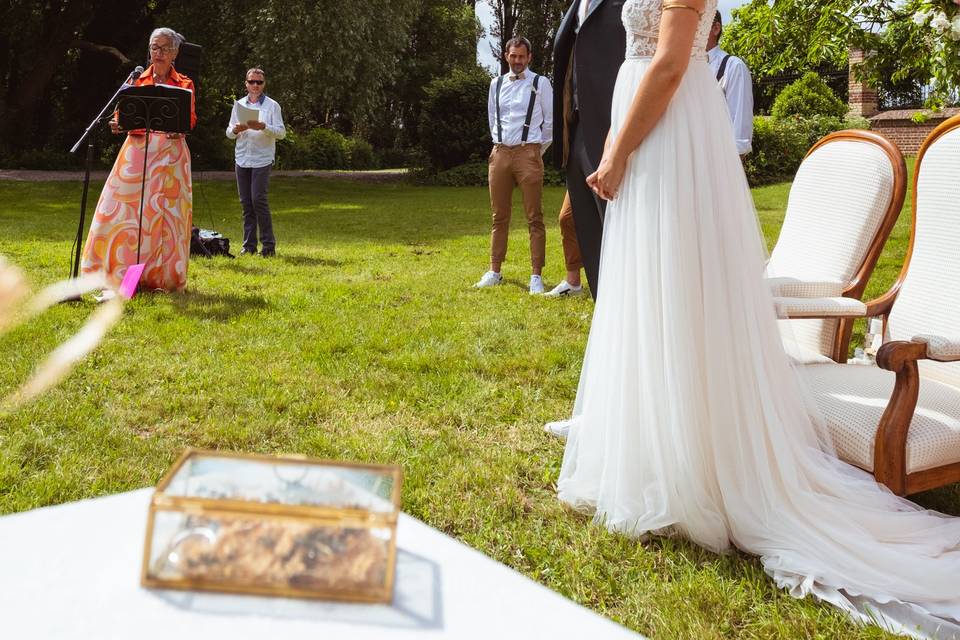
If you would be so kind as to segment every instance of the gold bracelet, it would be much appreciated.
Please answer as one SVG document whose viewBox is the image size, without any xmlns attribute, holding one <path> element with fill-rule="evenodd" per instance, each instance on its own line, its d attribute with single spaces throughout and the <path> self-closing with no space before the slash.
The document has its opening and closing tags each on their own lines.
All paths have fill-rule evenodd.
<svg viewBox="0 0 960 640">
<path fill-rule="evenodd" d="M 664 11 L 672 9 L 687 9 L 695 12 L 701 17 L 703 16 L 703 12 L 681 2 L 668 2 L 663 5 L 662 10 Z"/>
</svg>

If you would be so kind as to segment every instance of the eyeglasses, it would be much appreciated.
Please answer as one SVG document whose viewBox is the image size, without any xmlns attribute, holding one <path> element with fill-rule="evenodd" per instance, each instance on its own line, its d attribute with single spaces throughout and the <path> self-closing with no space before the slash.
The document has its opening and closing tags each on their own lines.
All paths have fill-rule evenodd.
<svg viewBox="0 0 960 640">
<path fill-rule="evenodd" d="M 264 84 L 264 80 L 247 80 L 245 81 L 249 84 L 258 85 L 262 85 Z"/>
<path fill-rule="evenodd" d="M 176 49 L 171 46 L 149 45 L 149 50 L 153 53 L 159 52 L 165 54 L 171 53 Z"/>
</svg>

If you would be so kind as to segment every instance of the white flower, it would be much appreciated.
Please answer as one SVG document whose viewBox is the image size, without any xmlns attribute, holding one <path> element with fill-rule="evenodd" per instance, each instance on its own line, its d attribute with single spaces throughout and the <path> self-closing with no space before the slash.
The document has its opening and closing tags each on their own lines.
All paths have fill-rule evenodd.
<svg viewBox="0 0 960 640">
<path fill-rule="evenodd" d="M 914 23 L 919 26 L 923 26 L 929 18 L 929 12 L 925 11 L 919 11 L 913 15 L 913 19 Z"/>
<path fill-rule="evenodd" d="M 953 19 L 951 23 L 951 36 L 953 40 L 960 40 L 960 13 L 958 13 Z"/>
<path fill-rule="evenodd" d="M 941 11 L 936 13 L 931 21 L 930 26 L 941 34 L 946 32 L 951 28 L 951 24 L 945 13 Z"/>
</svg>

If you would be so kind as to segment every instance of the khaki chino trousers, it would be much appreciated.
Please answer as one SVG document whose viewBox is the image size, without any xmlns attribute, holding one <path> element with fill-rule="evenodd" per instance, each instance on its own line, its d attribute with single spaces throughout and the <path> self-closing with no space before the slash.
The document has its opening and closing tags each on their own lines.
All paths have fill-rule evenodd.
<svg viewBox="0 0 960 640">
<path fill-rule="evenodd" d="M 561 240 L 565 263 L 567 271 L 578 271 L 583 267 L 573 216 L 573 211 L 569 193 L 565 193 L 563 203 L 558 218 L 561 236 Z"/>
<path fill-rule="evenodd" d="M 491 237 L 491 263 L 500 264 L 506 259 L 509 229 L 512 211 L 512 197 L 514 188 L 520 186 L 524 211 L 526 216 L 530 243 L 531 265 L 533 269 L 542 269 L 545 263 L 546 236 L 542 207 L 542 192 L 544 167 L 539 143 L 513 146 L 495 145 L 490 155 L 488 175 L 493 222 Z"/>
</svg>

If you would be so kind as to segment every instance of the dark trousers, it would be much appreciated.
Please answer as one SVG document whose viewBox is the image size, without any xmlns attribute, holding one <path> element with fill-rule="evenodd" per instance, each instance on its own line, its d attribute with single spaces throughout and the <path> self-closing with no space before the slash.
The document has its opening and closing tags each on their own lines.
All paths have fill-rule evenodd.
<svg viewBox="0 0 960 640">
<path fill-rule="evenodd" d="M 598 295 L 598 282 L 603 223 L 606 202 L 598 197 L 586 184 L 586 178 L 596 169 L 589 160 L 579 127 L 574 124 L 569 129 L 570 143 L 567 167 L 567 188 L 573 210 L 573 217 L 584 270 L 592 296 L 595 300 Z"/>
<path fill-rule="evenodd" d="M 242 207 L 243 215 L 243 238 L 242 247 L 249 252 L 256 252 L 258 243 L 258 230 L 263 252 L 270 253 L 275 251 L 275 239 L 272 227 L 272 220 L 267 197 L 271 165 L 257 168 L 245 168 L 238 165 L 236 169 L 238 192 Z"/>
</svg>

